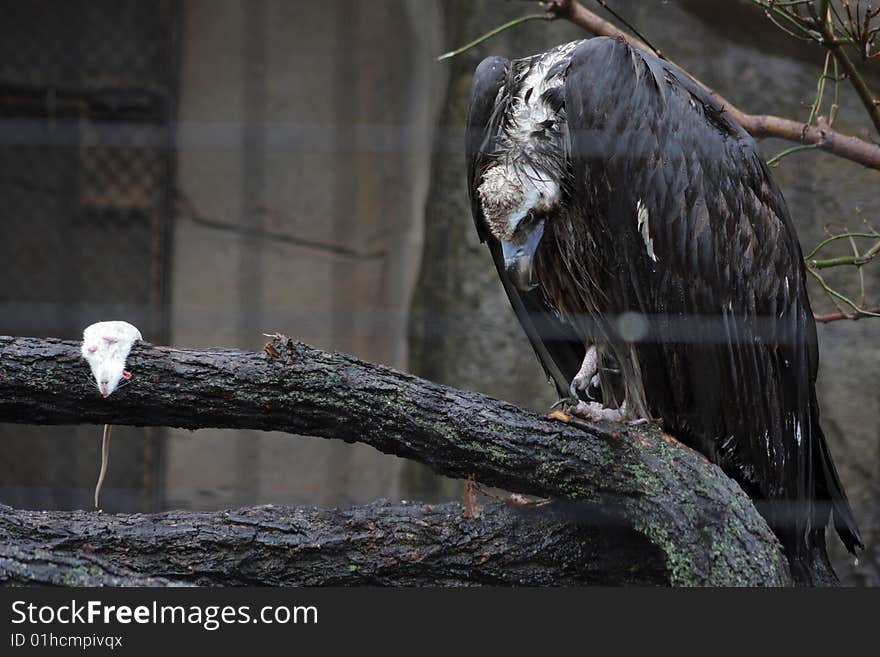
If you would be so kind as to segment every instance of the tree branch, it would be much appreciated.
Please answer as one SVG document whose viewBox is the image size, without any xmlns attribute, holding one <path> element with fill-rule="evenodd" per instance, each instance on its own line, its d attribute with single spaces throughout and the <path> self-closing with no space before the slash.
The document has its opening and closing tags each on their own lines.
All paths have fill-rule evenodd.
<svg viewBox="0 0 880 657">
<path fill-rule="evenodd" d="M 383 366 L 369 364 L 347 355 L 326 353 L 278 335 L 262 354 L 217 349 L 181 350 L 136 343 L 126 365 L 133 375 L 129 385 L 103 400 L 87 380 L 88 369 L 80 357 L 79 343 L 50 339 L 0 337 L 0 420 L 37 424 L 102 423 L 190 428 L 217 427 L 274 430 L 365 443 L 383 452 L 423 462 L 436 472 L 460 478 L 474 473 L 480 482 L 518 492 L 576 500 L 587 515 L 600 511 L 619 520 L 660 550 L 671 584 L 782 584 L 790 582 L 786 561 L 773 534 L 738 485 L 698 454 L 651 427 L 637 429 L 624 425 L 577 425 L 548 420 L 515 406 L 479 394 L 441 386 Z"/>
<path fill-rule="evenodd" d="M 293 508 L 269 506 L 209 513 L 170 512 L 152 515 L 108 515 L 91 512 L 44 512 L 16 510 L 0 504 L 0 584 L 126 585 L 271 586 L 422 586 L 515 585 L 519 586 L 634 585 L 664 585 L 669 581 L 660 551 L 633 532 L 620 526 L 595 530 L 571 521 L 565 510 L 515 508 L 500 504 L 487 505 L 479 519 L 465 519 L 461 504 L 426 505 L 412 504 L 392 505 L 384 502 L 348 509 Z"/>
<path fill-rule="evenodd" d="M 696 82 L 709 92 L 743 128 L 755 138 L 774 137 L 816 147 L 869 168 L 880 170 L 880 145 L 834 131 L 827 122 L 820 122 L 816 125 L 809 125 L 789 119 L 770 115 L 755 115 L 744 112 L 705 84 L 695 78 Z M 650 47 L 642 41 L 624 32 L 586 8 L 576 0 L 552 0 L 546 3 L 547 12 L 551 19 L 564 19 L 596 35 L 622 38 L 639 48 L 650 51 Z"/>
<path fill-rule="evenodd" d="M 876 317 L 880 316 L 880 306 L 874 306 L 876 307 L 861 308 L 851 311 L 840 311 L 835 313 L 815 314 L 814 318 L 817 322 L 824 323 L 828 323 L 836 321 L 847 320 L 854 321 L 868 317 Z"/>
<path fill-rule="evenodd" d="M 824 45 L 831 52 L 842 68 L 865 108 L 878 134 L 880 134 L 880 101 L 874 98 L 864 79 L 850 58 L 835 37 L 831 23 L 827 20 L 820 20 L 820 27 Z"/>
</svg>

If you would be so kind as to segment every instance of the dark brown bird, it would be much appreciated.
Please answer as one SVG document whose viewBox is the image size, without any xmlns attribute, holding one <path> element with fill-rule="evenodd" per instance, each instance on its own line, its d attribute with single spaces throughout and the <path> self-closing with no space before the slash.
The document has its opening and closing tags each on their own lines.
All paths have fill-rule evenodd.
<svg viewBox="0 0 880 657">
<path fill-rule="evenodd" d="M 676 67 L 617 39 L 598 38 L 570 43 L 522 60 L 486 59 L 477 67 L 473 83 L 466 138 L 469 190 L 478 234 L 488 245 L 508 298 L 542 365 L 562 395 L 578 395 L 574 411 L 598 419 L 662 418 L 666 429 L 722 467 L 752 497 L 785 547 L 795 576 L 805 583 L 834 578 L 826 554 L 824 531 L 830 517 L 848 550 L 861 546 L 858 530 L 820 426 L 815 390 L 818 359 L 815 324 L 806 291 L 802 253 L 784 200 L 751 138 L 707 92 Z"/>
</svg>

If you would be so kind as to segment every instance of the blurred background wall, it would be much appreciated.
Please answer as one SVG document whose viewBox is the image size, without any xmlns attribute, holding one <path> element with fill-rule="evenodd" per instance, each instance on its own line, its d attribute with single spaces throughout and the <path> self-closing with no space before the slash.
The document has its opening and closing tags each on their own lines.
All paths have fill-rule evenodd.
<svg viewBox="0 0 880 657">
<path fill-rule="evenodd" d="M 77 337 L 90 322 L 119 317 L 139 325 L 147 341 L 182 346 L 263 347 L 263 334 L 279 331 L 327 349 L 343 350 L 456 386 L 475 389 L 542 411 L 555 398 L 504 300 L 488 255 L 477 241 L 467 203 L 461 142 L 471 73 L 488 53 L 520 57 L 584 35 L 568 23 L 529 22 L 445 63 L 435 57 L 514 17 L 536 10 L 528 3 L 503 0 L 329 0 L 321 3 L 278 0 L 30 0 L 0 0 L 0 256 L 6 283 L 0 290 L 0 334 Z M 215 509 L 256 503 L 343 505 L 388 498 L 434 500 L 458 497 L 461 487 L 412 464 L 358 446 L 270 433 L 207 430 L 195 432 L 117 427 L 103 499 L 108 510 Z M 613 4 L 672 58 L 748 111 L 806 118 L 823 55 L 788 39 L 742 0 L 627 0 Z M 838 571 L 849 583 L 880 584 L 880 320 L 820 325 L 820 396 L 825 430 L 869 547 L 857 567 L 833 544 Z M 88 508 L 98 467 L 100 427 L 36 427 L 0 424 L 0 502 L 26 508 Z M 806 247 L 820 240 L 825 224 L 856 226 L 864 218 L 880 224 L 877 174 L 816 151 L 789 157 L 775 170 Z M 842 131 L 867 136 L 863 109 L 845 89 L 837 125 Z M 865 269 L 868 293 L 880 297 L 880 267 Z M 852 289 L 852 272 L 835 272 L 831 282 Z M 817 311 L 831 309 L 819 290 L 810 289 Z M 769 139 L 760 146 L 767 157 L 786 147 Z"/>
<path fill-rule="evenodd" d="M 407 314 L 421 254 L 423 230 L 422 214 L 429 181 L 431 144 L 446 73 L 432 61 L 442 46 L 442 17 L 438 4 L 418 1 L 301 3 L 264 0 L 253 2 L 198 0 L 182 3 L 176 173 L 176 214 L 170 332 L 175 345 L 223 344 L 258 349 L 265 341 L 261 334 L 280 331 L 326 349 L 342 350 L 401 368 L 407 365 Z M 186 440 L 166 440 L 165 496 L 167 505 L 215 507 L 282 500 L 305 504 L 346 504 L 399 495 L 402 461 L 382 456 L 370 448 L 304 439 L 255 432 L 203 431 Z"/>
</svg>

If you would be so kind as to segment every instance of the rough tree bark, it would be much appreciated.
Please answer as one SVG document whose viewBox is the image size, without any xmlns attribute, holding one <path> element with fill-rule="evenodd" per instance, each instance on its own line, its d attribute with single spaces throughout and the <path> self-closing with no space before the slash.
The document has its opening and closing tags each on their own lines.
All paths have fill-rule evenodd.
<svg viewBox="0 0 880 657">
<path fill-rule="evenodd" d="M 93 586 L 189 584 L 202 586 L 259 585 L 283 586 L 432 585 L 444 586 L 511 585 L 526 586 L 608 584 L 660 585 L 668 582 L 661 552 L 630 530 L 622 527 L 599 530 L 568 521 L 568 515 L 558 510 L 515 508 L 500 504 L 488 505 L 480 518 L 465 518 L 461 504 L 429 505 L 377 503 L 345 510 L 267 506 L 214 513 L 171 512 L 153 515 L 107 515 L 90 512 L 46 512 L 14 510 L 0 504 L 0 584 L 34 583 Z"/>
<path fill-rule="evenodd" d="M 479 481 L 513 491 L 576 501 L 576 522 L 592 527 L 620 523 L 659 551 L 667 582 L 676 585 L 781 585 L 790 583 L 789 568 L 774 536 L 743 491 L 718 468 L 654 427 L 574 424 L 550 420 L 477 393 L 453 389 L 347 355 L 327 353 L 279 336 L 261 354 L 217 349 L 181 350 L 136 343 L 128 360 L 132 383 L 103 400 L 87 380 L 87 368 L 79 353 L 79 343 L 50 339 L 0 337 L 0 420 L 36 424 L 103 423 L 190 428 L 215 427 L 275 430 L 369 444 L 380 451 L 423 462 L 439 473 L 460 478 L 474 473 Z M 126 522 L 125 517 L 109 525 L 114 532 Z"/>
</svg>

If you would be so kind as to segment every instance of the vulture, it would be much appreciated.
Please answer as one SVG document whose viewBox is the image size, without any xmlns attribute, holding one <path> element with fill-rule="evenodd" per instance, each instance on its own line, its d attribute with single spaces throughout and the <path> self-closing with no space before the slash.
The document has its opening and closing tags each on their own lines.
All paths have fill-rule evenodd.
<svg viewBox="0 0 880 657">
<path fill-rule="evenodd" d="M 815 584 L 834 574 L 826 553 L 825 531 L 830 519 L 849 552 L 862 547 L 858 529 L 820 425 L 815 386 L 818 363 L 816 326 L 806 291 L 802 252 L 786 204 L 754 142 L 712 95 L 677 67 L 618 39 L 601 37 L 568 43 L 524 59 L 487 58 L 480 63 L 473 77 L 465 140 L 470 201 L 478 235 L 488 246 L 506 295 L 547 375 L 579 415 L 620 421 L 661 420 L 665 430 L 721 467 L 752 499 L 780 540 L 797 581 Z"/>
</svg>

